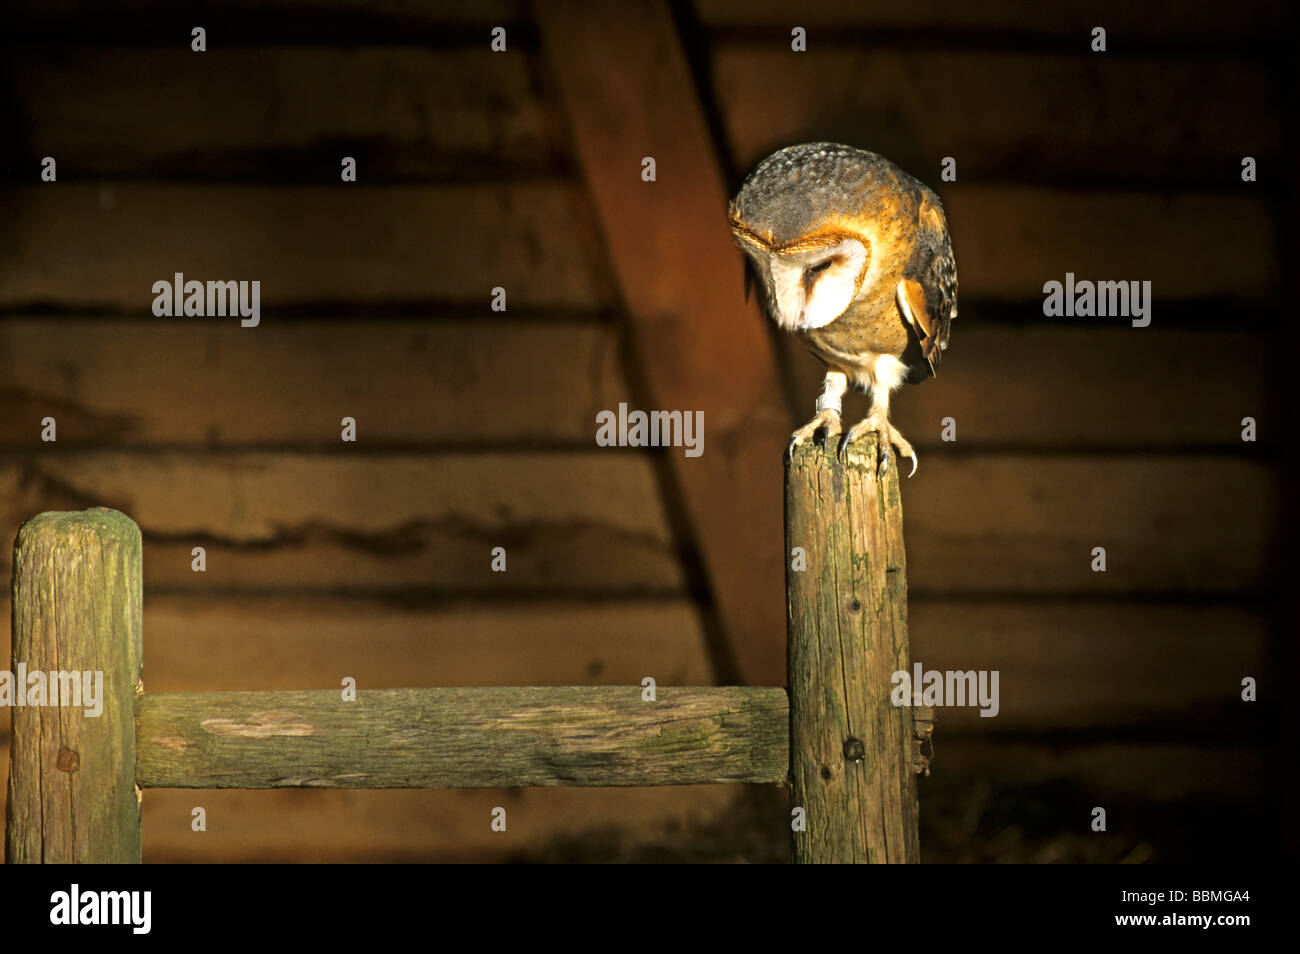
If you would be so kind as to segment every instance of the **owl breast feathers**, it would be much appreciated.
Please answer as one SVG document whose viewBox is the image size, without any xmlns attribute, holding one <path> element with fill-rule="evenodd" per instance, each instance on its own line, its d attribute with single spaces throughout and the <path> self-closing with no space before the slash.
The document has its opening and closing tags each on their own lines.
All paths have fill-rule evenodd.
<svg viewBox="0 0 1300 954">
<path fill-rule="evenodd" d="M 729 207 L 731 228 L 763 287 L 768 314 L 781 328 L 797 333 L 830 370 L 843 373 L 860 390 L 893 390 L 904 380 L 917 383 L 936 373 L 957 309 L 956 267 L 942 204 L 931 190 L 874 152 L 831 143 L 812 143 L 782 149 L 761 162 L 750 175 Z"/>
</svg>

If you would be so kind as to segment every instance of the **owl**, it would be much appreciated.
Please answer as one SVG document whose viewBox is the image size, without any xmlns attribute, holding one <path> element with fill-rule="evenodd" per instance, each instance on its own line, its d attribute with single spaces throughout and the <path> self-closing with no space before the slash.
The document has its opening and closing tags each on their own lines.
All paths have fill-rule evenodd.
<svg viewBox="0 0 1300 954">
<path fill-rule="evenodd" d="M 870 414 L 844 433 L 840 454 L 854 440 L 874 430 L 878 435 L 879 472 L 887 470 L 894 448 L 917 468 L 916 452 L 889 421 L 890 395 L 905 382 L 918 383 L 936 374 L 957 310 L 956 266 L 942 204 L 931 190 L 876 153 L 843 145 L 821 142 L 783 148 L 762 161 L 750 174 L 729 206 L 729 221 L 736 240 L 753 265 L 770 316 L 781 329 L 794 333 L 825 364 L 826 372 L 814 419 L 793 433 L 790 449 L 822 432 L 828 444 L 841 434 L 842 397 L 850 387 L 870 395 Z"/>
</svg>

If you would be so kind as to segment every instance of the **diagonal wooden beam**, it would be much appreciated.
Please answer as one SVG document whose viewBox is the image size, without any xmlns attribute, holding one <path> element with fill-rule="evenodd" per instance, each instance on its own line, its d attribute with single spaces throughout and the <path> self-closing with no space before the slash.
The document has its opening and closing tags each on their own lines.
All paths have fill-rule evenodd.
<svg viewBox="0 0 1300 954">
<path fill-rule="evenodd" d="M 650 0 L 604 5 L 558 0 L 535 7 L 544 50 L 571 122 L 574 138 L 631 324 L 641 374 L 655 409 L 704 411 L 704 452 L 694 459 L 673 448 L 668 456 L 702 558 L 729 650 L 744 682 L 782 686 L 786 679 L 781 455 L 792 425 L 781 391 L 774 348 L 755 306 L 742 297 L 742 261 L 726 225 L 727 191 L 692 77 L 667 5 Z M 643 158 L 655 159 L 656 181 L 642 181 Z"/>
</svg>

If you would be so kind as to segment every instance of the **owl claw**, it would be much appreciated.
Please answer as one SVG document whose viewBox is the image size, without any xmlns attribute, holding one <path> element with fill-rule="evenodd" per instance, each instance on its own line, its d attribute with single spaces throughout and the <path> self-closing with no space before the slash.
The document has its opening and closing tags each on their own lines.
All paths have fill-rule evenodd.
<svg viewBox="0 0 1300 954">
<path fill-rule="evenodd" d="M 824 435 L 824 446 L 830 447 L 833 441 L 839 438 L 841 431 L 841 421 L 839 413 L 832 409 L 821 410 L 808 424 L 799 428 L 793 433 L 786 452 L 787 459 L 791 457 L 796 447 L 808 440 L 813 440 L 820 429 Z"/>
<path fill-rule="evenodd" d="M 868 417 L 851 427 L 845 437 L 840 449 L 841 461 L 846 459 L 847 447 L 851 442 L 870 432 L 875 432 L 878 437 L 878 475 L 883 476 L 887 473 L 890 463 L 893 458 L 892 448 L 897 448 L 901 455 L 911 459 L 912 466 L 909 478 L 915 474 L 919 464 L 918 456 L 912 447 L 888 421 L 877 418 Z"/>
<path fill-rule="evenodd" d="M 887 472 L 890 460 L 892 456 L 887 448 L 880 454 L 881 460 L 879 467 L 878 472 L 882 477 Z M 904 454 L 911 459 L 912 465 L 911 470 L 907 476 L 910 478 L 915 474 L 919 464 L 918 458 L 914 453 Z"/>
</svg>

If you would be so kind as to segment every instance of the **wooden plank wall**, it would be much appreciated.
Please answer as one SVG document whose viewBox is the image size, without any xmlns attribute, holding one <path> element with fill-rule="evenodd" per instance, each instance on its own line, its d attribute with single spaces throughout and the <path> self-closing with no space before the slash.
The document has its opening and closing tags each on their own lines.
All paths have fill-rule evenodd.
<svg viewBox="0 0 1300 954">
<path fill-rule="evenodd" d="M 25 43 L 9 56 L 0 104 L 21 134 L 5 145 L 0 268 L 0 529 L 42 510 L 110 505 L 131 514 L 145 532 L 145 683 L 151 690 L 321 688 L 348 674 L 371 686 L 708 682 L 717 649 L 696 555 L 657 454 L 594 447 L 594 413 L 639 398 L 625 363 L 622 306 L 527 5 L 297 2 L 211 4 L 208 54 L 189 53 L 187 20 L 154 0 L 123 5 L 149 15 L 137 31 L 66 4 L 21 3 Z M 1267 64 L 1242 53 L 1277 7 L 1253 0 L 1227 21 L 1213 3 L 1186 3 L 1156 26 L 1116 3 L 1106 18 L 1115 54 L 1084 53 L 1094 5 L 824 3 L 799 13 L 810 52 L 790 53 L 788 4 L 703 0 L 677 10 L 734 181 L 774 146 L 823 135 L 880 149 L 934 182 L 940 157 L 956 156 L 960 179 L 943 187 L 961 266 L 961 311 L 940 379 L 899 396 L 894 416 L 923 459 L 904 492 L 914 654 L 930 668 L 1001 670 L 1002 715 L 941 712 L 935 776 L 922 782 L 923 851 L 936 860 L 989 858 L 974 842 L 1000 792 L 1059 792 L 1087 807 L 1104 797 L 1148 820 L 1176 799 L 1252 806 L 1259 796 L 1249 718 L 1229 703 L 1242 674 L 1260 674 L 1270 635 L 1263 607 L 1280 498 L 1266 386 L 1266 326 L 1280 278 L 1267 186 L 1242 188 L 1239 155 L 1277 166 L 1281 138 Z M 735 791 L 706 789 L 467 792 L 148 792 L 145 802 L 145 860 L 497 859 L 554 856 L 555 843 L 654 844 L 733 811 Z M 1154 282 L 1155 321 L 1142 331 L 1041 319 L 1041 282 L 1065 274 Z M 196 278 L 262 278 L 263 326 L 151 317 L 149 285 L 179 269 Z M 783 354 L 801 415 L 815 395 L 816 364 L 790 348 Z M 1112 849 L 1120 856 L 1168 858 L 1180 829 L 1158 829 Z M 496 804 L 513 806 L 508 841 L 486 825 Z M 337 183 L 340 156 L 359 158 L 360 183 Z M 487 28 L 507 26 L 510 53 L 489 53 Z M 35 181 L 43 155 L 58 157 L 58 185 Z M 1240 419 L 1261 419 L 1261 444 L 1241 445 Z M 510 571 L 491 574 L 486 552 L 507 546 Z M 358 419 L 359 444 L 338 442 L 342 416 Z M 40 418 L 58 418 L 58 445 L 39 442 Z M 1090 573 L 1088 552 L 1106 545 L 1110 572 Z M 209 832 L 189 832 L 193 804 L 208 807 Z M 939 441 L 939 419 L 958 419 L 958 443 Z M 208 573 L 190 572 L 192 546 L 208 548 Z M 487 308 L 494 285 L 510 292 L 505 315 Z M 776 814 L 763 827 L 778 846 L 785 828 Z M 1069 826 L 1052 815 L 1040 844 Z"/>
</svg>

